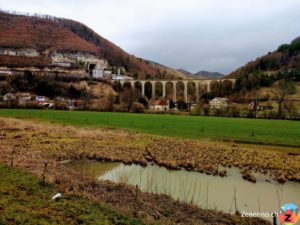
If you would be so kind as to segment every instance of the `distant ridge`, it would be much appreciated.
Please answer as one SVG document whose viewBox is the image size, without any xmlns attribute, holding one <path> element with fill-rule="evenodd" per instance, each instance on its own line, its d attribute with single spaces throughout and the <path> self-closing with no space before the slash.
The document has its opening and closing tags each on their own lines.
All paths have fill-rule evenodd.
<svg viewBox="0 0 300 225">
<path fill-rule="evenodd" d="M 190 72 L 184 69 L 180 69 L 176 70 L 184 74 L 189 77 L 195 78 L 206 79 L 219 79 L 223 77 L 225 75 L 218 72 L 201 71 L 197 72 L 198 73 L 193 74 Z"/>
<path fill-rule="evenodd" d="M 218 72 L 201 71 L 200 71 L 195 74 L 193 75 L 203 77 L 207 79 L 219 79 L 223 77 L 225 75 Z"/>
<path fill-rule="evenodd" d="M 192 73 L 186 70 L 182 69 L 178 69 L 177 71 L 182 73 L 189 77 L 192 77 L 194 75 Z"/>
</svg>

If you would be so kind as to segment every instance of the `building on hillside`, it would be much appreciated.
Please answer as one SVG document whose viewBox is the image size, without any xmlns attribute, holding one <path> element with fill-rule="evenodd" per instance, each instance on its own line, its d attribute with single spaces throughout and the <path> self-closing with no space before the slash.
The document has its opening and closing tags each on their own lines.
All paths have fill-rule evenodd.
<svg viewBox="0 0 300 225">
<path fill-rule="evenodd" d="M 125 75 L 121 75 L 120 70 L 121 69 L 118 69 L 118 73 L 117 74 L 113 74 L 111 77 L 112 80 L 118 80 L 116 81 L 125 80 L 133 80 L 133 78 Z"/>
<path fill-rule="evenodd" d="M 170 107 L 169 109 L 169 100 L 156 100 L 154 106 L 155 111 L 160 111 L 165 112 L 169 111 Z"/>
<path fill-rule="evenodd" d="M 102 78 L 106 76 L 105 71 L 109 66 L 108 61 L 97 56 L 92 54 L 80 52 L 75 53 L 57 52 L 52 52 L 51 57 L 52 65 L 71 69 L 74 68 L 78 68 L 85 69 L 89 76 L 93 78 Z"/>
<path fill-rule="evenodd" d="M 95 68 L 94 70 L 93 68 L 93 75 L 92 73 L 93 78 L 103 78 L 104 76 L 104 69 L 99 68 Z"/>
<path fill-rule="evenodd" d="M 110 79 L 112 75 L 112 71 L 110 70 L 104 70 L 103 72 L 103 76 L 108 79 Z"/>
<path fill-rule="evenodd" d="M 229 100 L 227 98 L 223 98 L 217 97 L 213 99 L 214 100 L 209 101 L 209 105 L 211 109 L 225 109 L 227 108 L 229 104 Z"/>
<path fill-rule="evenodd" d="M 114 74 L 116 75 L 112 75 L 112 80 L 118 80 L 116 81 L 123 80 L 133 80 L 133 78 L 125 75 L 118 75 Z"/>
</svg>

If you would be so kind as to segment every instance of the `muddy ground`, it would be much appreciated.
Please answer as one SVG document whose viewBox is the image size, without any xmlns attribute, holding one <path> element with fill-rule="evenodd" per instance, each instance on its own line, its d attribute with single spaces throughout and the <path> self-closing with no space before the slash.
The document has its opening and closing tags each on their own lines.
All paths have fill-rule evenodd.
<svg viewBox="0 0 300 225">
<path fill-rule="evenodd" d="M 162 224 L 268 224 L 268 222 L 258 219 L 243 218 L 211 210 L 207 210 L 175 201 L 164 195 L 157 195 L 146 193 L 141 193 L 137 188 L 126 185 L 101 181 L 97 182 L 88 177 L 83 177 L 58 162 L 65 160 L 73 160 L 85 158 L 112 161 L 120 161 L 126 163 L 138 163 L 144 165 L 149 161 L 153 161 L 160 165 L 173 169 L 184 168 L 214 175 L 226 175 L 226 169 L 219 169 L 219 165 L 226 167 L 236 166 L 240 168 L 245 178 L 254 181 L 253 172 L 269 174 L 280 181 L 291 180 L 300 181 L 300 157 L 297 152 L 264 150 L 259 150 L 251 148 L 244 148 L 234 145 L 213 144 L 208 142 L 153 136 L 113 129 L 85 129 L 39 122 L 27 121 L 14 119 L 0 118 L 0 161 L 10 165 L 21 167 L 42 177 L 44 176 L 47 181 L 55 184 L 60 192 L 64 194 L 80 194 L 92 200 L 103 202 L 124 213 L 135 216 L 150 224 L 157 220 Z"/>
</svg>

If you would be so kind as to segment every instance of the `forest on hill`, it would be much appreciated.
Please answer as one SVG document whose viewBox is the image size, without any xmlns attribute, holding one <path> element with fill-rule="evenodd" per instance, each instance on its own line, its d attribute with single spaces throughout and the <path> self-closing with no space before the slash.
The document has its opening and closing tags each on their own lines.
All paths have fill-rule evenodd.
<svg viewBox="0 0 300 225">
<path fill-rule="evenodd" d="M 26 57 L 0 55 L 0 66 L 8 66 L 12 67 L 25 66 L 45 67 L 50 65 L 49 55 L 55 51 L 71 53 L 82 52 L 92 54 L 107 60 L 112 67 L 123 67 L 130 76 L 145 78 L 145 77 L 154 78 L 161 75 L 165 78 L 175 78 L 178 76 L 182 77 L 182 74 L 170 68 L 166 69 L 162 66 L 150 64 L 146 61 L 129 54 L 113 43 L 98 34 L 90 28 L 83 24 L 73 20 L 43 15 L 27 16 L 29 15 L 18 15 L 1 11 L 0 12 L 0 48 L 16 49 L 25 48 L 34 49 L 42 53 L 39 57 L 30 58 Z"/>
<path fill-rule="evenodd" d="M 257 72 L 261 72 L 265 74 L 271 75 L 275 73 L 280 72 L 287 70 L 289 71 L 293 69 L 300 69 L 300 37 L 295 39 L 289 44 L 283 44 L 278 47 L 276 51 L 270 52 L 262 57 L 258 57 L 256 60 L 248 62 L 245 66 L 242 67 L 227 75 L 226 77 L 231 78 L 238 78 L 238 77 Z"/>
<path fill-rule="evenodd" d="M 242 99 L 248 98 L 245 96 L 253 95 L 250 97 L 254 98 L 259 89 L 272 87 L 277 83 L 281 81 L 293 82 L 299 83 L 300 79 L 300 37 L 298 37 L 289 44 L 283 44 L 278 47 L 276 51 L 270 52 L 266 55 L 259 57 L 255 60 L 248 63 L 244 66 L 236 70 L 230 74 L 225 77 L 228 78 L 235 78 L 236 80 L 235 91 L 232 96 L 233 99 L 244 98 Z"/>
</svg>

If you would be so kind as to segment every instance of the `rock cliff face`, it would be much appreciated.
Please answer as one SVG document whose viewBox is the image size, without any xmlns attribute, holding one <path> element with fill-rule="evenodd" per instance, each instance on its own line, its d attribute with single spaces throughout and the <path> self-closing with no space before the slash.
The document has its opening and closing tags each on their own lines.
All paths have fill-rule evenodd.
<svg viewBox="0 0 300 225">
<path fill-rule="evenodd" d="M 50 60 L 50 65 L 57 67 L 69 68 L 72 67 L 79 67 L 83 68 L 90 69 L 91 65 L 93 68 L 101 69 L 105 69 L 109 68 L 109 65 L 107 61 L 89 53 L 80 52 L 74 53 L 55 52 L 57 51 L 54 52 L 49 54 L 49 52 L 46 53 L 49 56 Z M 33 49 L 22 49 L 4 48 L 0 48 L 0 56 L 5 57 L 5 56 L 10 57 L 25 57 L 34 58 L 45 57 L 45 53 L 41 53 L 37 50 Z"/>
<path fill-rule="evenodd" d="M 94 68 L 102 69 L 105 69 L 109 67 L 107 60 L 103 59 L 101 59 L 91 54 L 78 52 L 79 53 L 66 53 L 54 52 L 51 56 L 52 65 L 65 67 L 69 67 L 73 64 L 74 65 L 82 64 L 80 65 L 88 67 L 92 64 Z"/>
<path fill-rule="evenodd" d="M 38 57 L 40 56 L 39 52 L 34 49 L 16 49 L 4 48 L 0 48 L 0 55 L 14 56 L 18 56 L 33 57 Z"/>
</svg>

